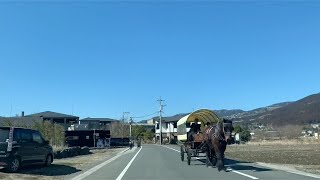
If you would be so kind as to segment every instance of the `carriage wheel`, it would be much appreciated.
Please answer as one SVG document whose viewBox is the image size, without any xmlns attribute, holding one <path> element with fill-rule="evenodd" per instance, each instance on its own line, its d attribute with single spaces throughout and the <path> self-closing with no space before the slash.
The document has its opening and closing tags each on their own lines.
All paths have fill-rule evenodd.
<svg viewBox="0 0 320 180">
<path fill-rule="evenodd" d="M 194 156 L 198 157 L 199 155 L 199 150 L 196 150 L 194 154 Z"/>
<path fill-rule="evenodd" d="M 187 159 L 188 161 L 187 162 L 189 166 L 191 162 L 191 152 L 190 154 L 189 150 L 187 150 Z"/>
<path fill-rule="evenodd" d="M 182 145 L 180 150 L 181 156 L 181 161 L 184 161 L 184 150 Z"/>
</svg>

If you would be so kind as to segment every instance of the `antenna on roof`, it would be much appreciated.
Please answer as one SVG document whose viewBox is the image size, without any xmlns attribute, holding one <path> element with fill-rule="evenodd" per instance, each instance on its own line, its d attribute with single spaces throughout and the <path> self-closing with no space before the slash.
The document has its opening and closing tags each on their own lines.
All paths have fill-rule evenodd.
<svg viewBox="0 0 320 180">
<path fill-rule="evenodd" d="M 10 114 L 10 118 L 12 114 L 12 103 L 11 105 Z"/>
</svg>

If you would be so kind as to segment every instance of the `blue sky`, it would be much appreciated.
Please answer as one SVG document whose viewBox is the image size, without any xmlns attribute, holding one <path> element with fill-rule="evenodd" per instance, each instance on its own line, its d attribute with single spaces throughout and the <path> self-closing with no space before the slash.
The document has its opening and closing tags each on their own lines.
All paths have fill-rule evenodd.
<svg viewBox="0 0 320 180">
<path fill-rule="evenodd" d="M 157 99 L 161 96 L 166 100 L 165 115 L 191 111 L 198 108 L 227 109 L 237 108 L 247 110 L 284 101 L 294 101 L 311 94 L 320 92 L 320 3 L 295 1 L 261 1 L 257 3 L 250 1 L 243 2 L 229 1 L 190 1 L 186 2 L 178 1 L 172 2 L 160 1 L 149 1 L 75 1 L 71 2 L 35 1 L 28 3 L 26 1 L 0 2 L 0 116 L 14 115 L 24 110 L 26 114 L 48 110 L 86 117 L 102 117 L 121 118 L 123 110 L 131 112 L 131 116 L 139 116 L 158 111 Z"/>
</svg>

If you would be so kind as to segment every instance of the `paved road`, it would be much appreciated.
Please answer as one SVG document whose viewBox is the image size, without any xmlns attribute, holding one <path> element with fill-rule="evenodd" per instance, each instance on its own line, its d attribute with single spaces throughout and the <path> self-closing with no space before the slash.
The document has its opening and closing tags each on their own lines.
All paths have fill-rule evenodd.
<svg viewBox="0 0 320 180">
<path fill-rule="evenodd" d="M 271 169 L 256 165 L 252 163 L 246 163 L 229 160 L 226 161 L 226 166 L 230 167 L 233 170 L 229 172 L 218 172 L 216 168 L 207 168 L 203 160 L 201 159 L 194 159 L 189 167 L 186 162 L 181 162 L 179 151 L 179 147 L 175 146 L 143 145 L 142 148 L 135 148 L 119 155 L 99 167 L 97 167 L 86 173 L 75 177 L 74 180 L 79 180 L 83 179 L 88 180 L 102 179 L 119 180 L 146 180 L 155 179 L 174 180 L 199 179 L 204 180 L 208 179 L 227 180 L 233 180 L 260 179 L 269 180 L 273 179 L 290 180 L 314 180 L 315 178 L 300 175 L 278 170 Z"/>
</svg>

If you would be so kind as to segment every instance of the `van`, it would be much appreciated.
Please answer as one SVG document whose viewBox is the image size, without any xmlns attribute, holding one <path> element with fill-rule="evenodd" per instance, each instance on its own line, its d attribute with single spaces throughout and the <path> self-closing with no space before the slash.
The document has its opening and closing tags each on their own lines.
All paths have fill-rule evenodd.
<svg viewBox="0 0 320 180">
<path fill-rule="evenodd" d="M 32 165 L 39 165 L 50 166 L 53 161 L 54 156 L 53 155 L 53 150 L 48 141 L 45 140 L 40 132 L 35 130 L 23 128 L 11 127 L 0 127 L 0 167 L 4 167 L 7 171 L 12 172 L 17 172 L 21 166 Z"/>
</svg>

